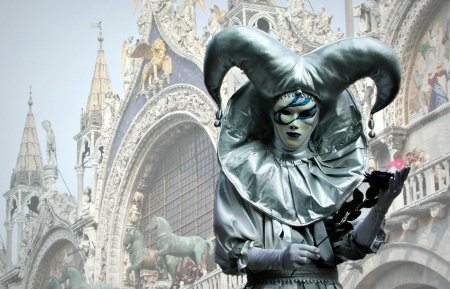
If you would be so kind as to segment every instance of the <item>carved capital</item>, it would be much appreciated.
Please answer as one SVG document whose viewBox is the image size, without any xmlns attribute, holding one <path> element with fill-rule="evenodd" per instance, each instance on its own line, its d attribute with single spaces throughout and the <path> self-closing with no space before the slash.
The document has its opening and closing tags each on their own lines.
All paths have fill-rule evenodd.
<svg viewBox="0 0 450 289">
<path fill-rule="evenodd" d="M 395 151 L 403 152 L 403 147 L 408 134 L 405 128 L 394 126 L 390 126 L 380 132 L 378 132 L 376 136 L 369 141 L 374 156 L 378 156 L 378 151 L 384 147 L 388 148 L 391 158 L 392 158 Z"/>
<path fill-rule="evenodd" d="M 11 231 L 13 230 L 14 222 L 12 221 L 5 221 L 4 224 L 6 228 L 7 231 Z"/>
<path fill-rule="evenodd" d="M 447 216 L 447 207 L 440 205 L 429 208 L 431 209 L 430 210 L 430 214 L 432 218 L 442 219 Z"/>
<path fill-rule="evenodd" d="M 413 218 L 409 218 L 411 219 L 404 220 L 402 223 L 402 226 L 403 230 L 408 231 L 415 231 L 417 228 L 417 219 Z"/>
<path fill-rule="evenodd" d="M 83 165 L 79 165 L 75 166 L 75 169 L 78 175 L 83 175 L 85 170 L 85 169 Z"/>
</svg>

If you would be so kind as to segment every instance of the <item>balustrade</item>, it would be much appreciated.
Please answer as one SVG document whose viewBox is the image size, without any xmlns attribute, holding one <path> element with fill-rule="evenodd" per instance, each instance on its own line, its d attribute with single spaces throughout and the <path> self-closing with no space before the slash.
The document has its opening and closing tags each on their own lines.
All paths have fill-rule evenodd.
<svg viewBox="0 0 450 289">
<path fill-rule="evenodd" d="M 449 187 L 450 177 L 450 173 L 449 169 L 450 165 L 450 152 L 432 161 L 427 162 L 415 169 L 411 171 L 405 183 L 403 191 L 403 204 L 401 204 L 397 201 L 394 210 L 400 209 L 401 207 L 410 205 L 419 200 L 431 197 L 432 195 L 446 191 Z"/>
</svg>

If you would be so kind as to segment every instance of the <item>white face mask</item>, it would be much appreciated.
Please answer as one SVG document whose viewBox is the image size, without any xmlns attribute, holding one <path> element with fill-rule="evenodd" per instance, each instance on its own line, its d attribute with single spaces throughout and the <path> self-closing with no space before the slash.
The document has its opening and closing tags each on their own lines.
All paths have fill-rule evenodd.
<svg viewBox="0 0 450 289">
<path fill-rule="evenodd" d="M 288 94 L 279 98 L 274 105 L 273 111 L 274 115 L 273 116 L 274 126 L 279 138 L 283 144 L 285 146 L 290 149 L 297 149 L 307 140 L 316 122 L 316 118 L 318 118 L 318 109 L 316 101 L 314 99 L 298 90 L 298 91 Z"/>
</svg>

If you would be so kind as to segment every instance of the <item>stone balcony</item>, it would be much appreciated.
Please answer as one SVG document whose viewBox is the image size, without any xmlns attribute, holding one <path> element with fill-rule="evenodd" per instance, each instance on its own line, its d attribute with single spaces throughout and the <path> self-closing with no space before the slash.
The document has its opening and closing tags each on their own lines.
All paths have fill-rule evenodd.
<svg viewBox="0 0 450 289">
<path fill-rule="evenodd" d="M 426 163 L 410 172 L 402 193 L 394 202 L 390 209 L 386 223 L 386 229 L 391 230 L 396 230 L 400 229 L 407 230 L 414 230 L 418 219 L 426 217 L 437 218 L 442 218 L 448 215 L 448 206 L 450 203 L 450 194 L 449 190 L 450 176 L 450 153 L 449 153 Z"/>
</svg>

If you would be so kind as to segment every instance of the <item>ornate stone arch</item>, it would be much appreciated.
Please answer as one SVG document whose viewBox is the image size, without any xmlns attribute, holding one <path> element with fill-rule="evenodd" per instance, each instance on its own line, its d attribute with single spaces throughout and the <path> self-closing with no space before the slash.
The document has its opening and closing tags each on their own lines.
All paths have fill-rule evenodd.
<svg viewBox="0 0 450 289">
<path fill-rule="evenodd" d="M 276 20 L 268 13 L 266 12 L 261 12 L 254 15 L 250 18 L 248 22 L 248 26 L 252 26 L 250 27 L 256 26 L 257 21 L 261 19 L 263 19 L 267 21 L 270 24 L 269 31 L 273 31 L 275 34 L 277 30 Z"/>
<path fill-rule="evenodd" d="M 75 234 L 67 228 L 61 227 L 55 227 L 46 233 L 36 247 L 37 249 L 32 252 L 33 253 L 32 258 L 28 258 L 29 262 L 28 262 L 22 266 L 20 274 L 24 280 L 25 288 L 38 288 L 43 282 L 45 277 L 44 274 L 48 266 L 49 261 L 59 247 L 65 243 L 69 243 L 76 247 L 78 246 L 78 241 Z"/>
<path fill-rule="evenodd" d="M 231 17 L 233 18 L 230 18 L 226 27 L 230 27 L 238 25 L 243 25 L 240 19 L 235 16 Z"/>
<path fill-rule="evenodd" d="M 121 279 L 117 273 L 123 266 L 120 259 L 122 248 L 122 240 L 126 223 L 126 217 L 127 209 L 132 198 L 139 180 L 145 172 L 145 163 L 149 160 L 145 158 L 154 147 L 156 139 L 163 134 L 186 122 L 194 123 L 203 128 L 215 145 L 217 141 L 217 130 L 213 124 L 216 107 L 215 103 L 204 92 L 193 86 L 184 84 L 178 84 L 163 90 L 149 100 L 133 120 L 119 148 L 111 169 L 105 188 L 105 192 L 100 214 L 98 239 L 96 253 L 96 265 L 103 263 L 101 259 L 102 247 L 108 257 L 109 264 L 105 264 L 106 271 L 106 282 L 118 286 Z M 101 274 L 98 267 L 97 274 Z"/>
<path fill-rule="evenodd" d="M 429 248 L 421 245 L 406 243 L 393 243 L 384 246 L 375 254 L 363 260 L 356 267 L 363 267 L 363 270 L 354 269 L 352 270 L 346 270 L 346 275 L 341 277 L 341 281 L 344 288 L 360 289 L 365 288 L 394 288 L 409 284 L 421 284 L 431 286 L 438 288 L 446 288 L 450 287 L 447 269 L 450 265 L 450 260 L 441 255 Z M 402 274 L 418 268 L 428 273 L 416 277 L 421 277 L 414 279 L 402 277 L 400 278 L 398 274 Z M 397 278 L 390 278 L 386 272 L 393 272 L 397 270 Z M 410 277 L 413 275 L 403 275 Z M 436 287 L 436 283 L 441 285 Z"/>
</svg>

